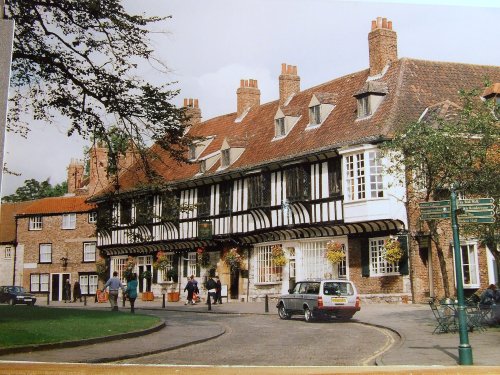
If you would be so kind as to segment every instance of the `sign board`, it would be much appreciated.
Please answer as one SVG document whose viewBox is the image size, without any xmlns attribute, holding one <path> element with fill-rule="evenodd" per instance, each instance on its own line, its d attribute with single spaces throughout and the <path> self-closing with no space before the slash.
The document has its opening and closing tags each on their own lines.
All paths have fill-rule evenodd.
<svg viewBox="0 0 500 375">
<path fill-rule="evenodd" d="M 465 205 L 489 204 L 493 204 L 494 202 L 493 198 L 479 198 L 475 199 L 459 199 L 457 203 L 458 207 L 462 207 Z"/>
<path fill-rule="evenodd" d="M 496 222 L 494 217 L 463 217 L 459 216 L 458 219 L 458 223 L 461 224 L 477 223 L 482 224 L 487 224 Z"/>
<path fill-rule="evenodd" d="M 419 203 L 420 208 L 423 209 L 430 207 L 449 206 L 450 206 L 450 201 L 448 200 L 442 200 L 444 201 L 439 201 L 423 202 Z"/>
<path fill-rule="evenodd" d="M 212 239 L 212 222 L 210 221 L 199 221 L 198 224 L 198 238 L 201 239 Z"/>
<path fill-rule="evenodd" d="M 424 220 L 430 220 L 445 219 L 449 219 L 450 217 L 450 213 L 448 212 L 444 212 L 440 213 L 421 213 L 421 219 Z"/>
</svg>

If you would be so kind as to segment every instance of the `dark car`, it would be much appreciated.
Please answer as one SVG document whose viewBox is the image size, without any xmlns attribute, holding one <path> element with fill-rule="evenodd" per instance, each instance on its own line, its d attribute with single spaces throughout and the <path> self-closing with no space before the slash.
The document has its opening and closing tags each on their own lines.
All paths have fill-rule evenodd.
<svg viewBox="0 0 500 375">
<path fill-rule="evenodd" d="M 292 315 L 299 314 L 303 314 L 306 321 L 309 322 L 316 318 L 334 317 L 340 319 L 349 319 L 358 311 L 360 311 L 360 299 L 353 283 L 346 280 L 307 280 L 297 282 L 294 288 L 289 294 L 280 296 L 277 305 L 279 317 L 282 319 L 289 319 Z"/>
<path fill-rule="evenodd" d="M 0 303 L 7 303 L 11 305 L 20 304 L 35 305 L 36 301 L 36 297 L 31 294 L 26 292 L 23 287 L 17 286 L 0 286 Z"/>
</svg>

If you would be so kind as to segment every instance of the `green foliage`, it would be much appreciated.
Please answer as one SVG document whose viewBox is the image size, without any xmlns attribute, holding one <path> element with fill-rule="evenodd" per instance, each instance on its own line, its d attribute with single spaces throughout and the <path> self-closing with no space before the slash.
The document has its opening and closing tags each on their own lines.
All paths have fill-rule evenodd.
<svg viewBox="0 0 500 375">
<path fill-rule="evenodd" d="M 2 200 L 4 202 L 16 202 L 29 201 L 49 197 L 55 197 L 62 196 L 67 193 L 67 181 L 52 186 L 48 179 L 44 181 L 40 182 L 34 179 L 24 180 L 24 185 L 16 189 L 16 191 L 14 194 L 3 197 Z"/>
<path fill-rule="evenodd" d="M 165 65 L 154 56 L 149 38 L 153 25 L 162 25 L 169 17 L 151 17 L 127 14 L 120 0 L 92 1 L 78 1 L 70 0 L 48 1 L 17 0 L 5 2 L 5 17 L 15 21 L 14 43 L 12 58 L 11 95 L 9 109 L 9 131 L 19 132 L 26 135 L 31 121 L 27 116 L 50 123 L 54 121 L 57 113 L 64 116 L 70 124 L 68 136 L 75 132 L 108 148 L 110 160 L 109 168 L 111 173 L 117 172 L 118 156 L 126 145 L 133 145 L 141 155 L 144 169 L 150 172 L 146 144 L 156 142 L 178 160 L 184 160 L 183 153 L 190 140 L 183 136 L 185 131 L 185 110 L 177 108 L 169 102 L 179 93 L 166 85 L 156 86 L 138 76 L 138 63 L 145 63 L 154 67 L 163 75 L 167 70 Z"/>
<path fill-rule="evenodd" d="M 2 333 L 0 337 L 0 348 L 9 348 L 19 346 L 53 343 L 108 336 L 152 327 L 159 322 L 159 318 L 143 315 L 117 312 L 112 314 L 108 311 L 68 309 L 58 309 L 35 306 L 5 306 L 0 306 L 0 315 L 2 319 Z"/>
</svg>

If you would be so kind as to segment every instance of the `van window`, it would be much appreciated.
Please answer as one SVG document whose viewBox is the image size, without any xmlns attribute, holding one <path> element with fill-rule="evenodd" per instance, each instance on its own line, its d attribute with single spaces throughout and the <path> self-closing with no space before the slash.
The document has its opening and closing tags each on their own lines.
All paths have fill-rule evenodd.
<svg viewBox="0 0 500 375">
<path fill-rule="evenodd" d="M 307 289 L 306 293 L 309 294 L 319 294 L 320 284 L 321 283 L 309 283 Z"/>
<path fill-rule="evenodd" d="M 338 282 L 325 282 L 323 286 L 324 294 L 327 295 L 353 295 L 354 291 L 351 284 L 350 283 Z"/>
</svg>

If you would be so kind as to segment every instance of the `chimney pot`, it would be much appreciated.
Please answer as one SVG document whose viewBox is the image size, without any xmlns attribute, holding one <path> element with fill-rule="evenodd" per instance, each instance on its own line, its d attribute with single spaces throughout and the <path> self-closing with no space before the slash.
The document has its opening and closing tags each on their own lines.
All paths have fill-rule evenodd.
<svg viewBox="0 0 500 375">
<path fill-rule="evenodd" d="M 187 107 L 188 103 L 188 99 L 186 98 L 184 98 L 184 107 Z"/>
<path fill-rule="evenodd" d="M 387 25 L 387 18 L 383 18 L 382 21 L 382 28 L 386 29 L 388 28 Z"/>
<path fill-rule="evenodd" d="M 281 74 L 286 74 L 286 63 L 282 63 L 281 66 Z"/>
<path fill-rule="evenodd" d="M 194 106 L 195 108 L 199 108 L 198 99 L 195 99 L 194 102 Z"/>
<path fill-rule="evenodd" d="M 372 20 L 371 31 L 375 30 L 377 26 L 376 24 L 376 20 Z"/>
<path fill-rule="evenodd" d="M 282 64 L 282 73 L 279 77 L 279 102 L 281 106 L 294 94 L 300 92 L 300 78 L 297 74 L 297 66 Z"/>
<path fill-rule="evenodd" d="M 392 21 L 388 21 L 388 29 L 392 30 Z"/>
<path fill-rule="evenodd" d="M 392 22 L 387 20 L 387 18 L 377 17 L 376 21 L 372 21 L 372 29 L 368 36 L 369 44 L 370 77 L 381 73 L 386 65 L 398 59 L 397 52 L 397 36 L 396 32 L 392 30 Z M 376 26 L 374 29 L 374 22 Z"/>
<path fill-rule="evenodd" d="M 253 79 L 245 80 L 242 79 L 240 82 L 241 83 L 240 87 L 237 91 L 237 117 L 241 116 L 246 110 L 252 107 L 260 104 L 260 92 L 258 89 L 258 81 Z"/>
</svg>

